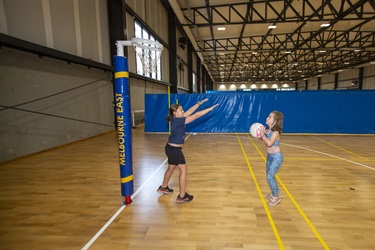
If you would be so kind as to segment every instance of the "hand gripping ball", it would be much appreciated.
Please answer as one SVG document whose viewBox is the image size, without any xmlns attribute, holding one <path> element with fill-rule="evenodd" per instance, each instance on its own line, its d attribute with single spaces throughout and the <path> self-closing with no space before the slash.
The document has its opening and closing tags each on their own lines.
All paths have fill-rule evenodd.
<svg viewBox="0 0 375 250">
<path fill-rule="evenodd" d="M 259 123 L 253 123 L 251 126 L 249 131 L 252 137 L 256 138 L 260 138 L 261 136 L 260 131 L 263 126 L 264 128 L 263 124 Z"/>
</svg>

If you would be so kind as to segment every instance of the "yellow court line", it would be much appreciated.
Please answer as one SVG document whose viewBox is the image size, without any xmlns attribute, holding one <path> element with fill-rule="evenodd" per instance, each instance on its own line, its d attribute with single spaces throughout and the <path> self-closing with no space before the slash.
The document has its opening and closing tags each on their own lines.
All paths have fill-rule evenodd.
<svg viewBox="0 0 375 250">
<path fill-rule="evenodd" d="M 276 178 L 283 188 L 284 190 L 295 206 L 307 223 L 325 249 L 329 249 L 329 248 L 325 242 L 315 228 L 311 222 L 298 204 L 293 197 L 281 180 L 276 174 L 275 176 Z M 252 143 L 259 153 L 264 161 L 266 161 L 265 157 L 263 155 L 257 146 L 254 142 L 253 139 L 248 136 L 250 139 Z"/>
<path fill-rule="evenodd" d="M 268 207 L 264 199 L 258 183 L 256 179 L 255 175 L 250 164 L 248 160 L 248 158 L 238 135 L 236 132 L 236 135 L 243 153 L 248 166 L 248 167 L 253 179 L 259 195 L 261 197 L 262 203 L 265 209 L 267 216 L 269 220 L 275 236 L 279 245 L 280 249 L 285 249 L 282 242 L 279 234 L 276 227 L 268 208 Z"/>
<path fill-rule="evenodd" d="M 312 136 L 312 137 L 325 143 L 332 146 L 342 150 L 356 156 L 365 160 L 370 160 L 366 158 L 352 152 L 340 147 L 328 142 L 314 136 Z"/>
<path fill-rule="evenodd" d="M 283 183 L 277 175 L 276 174 L 276 178 L 279 182 L 283 188 L 284 190 L 288 195 L 288 196 L 296 207 L 298 211 L 299 211 L 301 215 L 305 220 L 311 229 L 319 240 L 322 245 L 323 245 L 324 249 L 329 249 L 329 248 L 323 239 L 317 231 L 311 222 L 298 204 L 289 192 L 285 185 Z"/>
</svg>

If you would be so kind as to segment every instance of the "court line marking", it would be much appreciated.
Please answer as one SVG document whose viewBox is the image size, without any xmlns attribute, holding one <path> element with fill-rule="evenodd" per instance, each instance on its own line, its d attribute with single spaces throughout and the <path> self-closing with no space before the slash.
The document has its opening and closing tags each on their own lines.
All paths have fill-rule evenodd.
<svg viewBox="0 0 375 250">
<path fill-rule="evenodd" d="M 109 226 L 123 210 L 127 205 L 122 205 L 118 210 L 110 219 L 92 238 L 82 249 L 83 250 L 87 250 L 100 236 Z M 136 191 L 131 195 L 131 199 L 134 200 L 134 199 L 137 195 L 143 188 L 153 177 L 168 160 L 168 158 L 166 158 L 161 165 L 158 166 L 158 167 Z M 190 133 L 185 139 L 185 141 L 189 138 L 192 133 Z"/>
<path fill-rule="evenodd" d="M 286 193 L 302 216 L 322 245 L 323 245 L 324 249 L 329 249 L 329 248 L 323 239 L 313 225 L 301 208 L 295 200 L 291 194 L 278 176 L 279 175 L 275 175 L 276 178 L 279 182 L 283 188 Z M 252 138 L 248 135 L 249 138 L 253 145 L 261 156 L 264 162 L 265 161 L 266 163 L 266 159 L 263 154 L 259 149 Z"/>
<path fill-rule="evenodd" d="M 83 250 L 87 250 L 96 240 L 106 229 L 113 221 L 122 211 L 126 206 L 127 205 L 122 205 L 120 208 L 111 218 L 95 235 L 82 249 Z"/>
<path fill-rule="evenodd" d="M 314 136 L 312 136 L 313 138 L 323 142 L 327 144 L 342 150 L 355 156 L 356 156 L 365 160 L 370 160 L 357 154 L 343 148 L 338 146 L 326 141 L 321 139 Z"/>
<path fill-rule="evenodd" d="M 329 249 L 329 248 L 321 236 L 315 228 L 311 222 L 308 218 L 306 214 L 304 213 L 302 209 L 295 200 L 286 187 L 279 177 L 276 175 L 277 180 L 279 181 L 284 190 L 295 206 L 307 223 L 318 239 L 321 243 L 323 245 L 324 249 Z"/>
<path fill-rule="evenodd" d="M 267 205 L 264 199 L 255 175 L 253 171 L 250 163 L 247 156 L 239 137 L 237 135 L 237 138 L 244 156 L 248 166 L 249 170 L 251 174 L 257 190 L 262 202 L 263 206 L 265 210 L 275 236 L 279 245 L 280 249 L 285 249 L 275 224 L 269 210 Z"/>
<path fill-rule="evenodd" d="M 81 250 L 87 250 L 100 236 L 117 217 L 124 209 L 127 205 L 122 205 L 119 209 L 110 219 L 92 238 Z M 239 142 L 247 163 L 250 171 L 256 184 L 257 189 L 262 201 L 263 205 L 265 208 L 267 216 L 271 216 L 269 212 L 268 208 L 265 203 L 265 201 L 259 187 L 246 154 L 240 141 L 238 134 L 236 133 L 237 138 Z M 375 169 L 365 165 L 358 163 L 339 157 L 338 157 L 321 152 L 314 150 L 289 144 L 281 143 L 282 144 L 288 146 L 294 147 L 311 151 L 325 155 L 342 160 L 358 165 L 374 170 Z M 167 161 L 169 159 L 165 159 L 162 163 L 136 191 L 131 196 L 132 201 L 137 195 Z M 308 220 L 309 226 L 309 220 L 305 214 L 300 209 L 298 204 L 293 198 L 285 186 L 281 181 L 277 175 L 276 176 L 277 180 L 279 181 L 283 188 L 291 199 L 297 208 L 301 212 L 303 217 Z M 274 231 L 277 235 L 276 237 L 279 243 L 281 249 L 284 249 L 281 240 L 274 223 L 272 217 L 268 217 L 271 222 L 272 220 L 271 225 Z M 248 134 L 245 135 L 250 138 L 251 141 L 264 160 L 265 160 L 263 155 Z M 191 133 L 185 138 L 185 142 L 189 138 L 192 133 Z M 318 233 L 315 229 L 311 229 L 318 234 Z"/>
<path fill-rule="evenodd" d="M 82 249 L 83 250 L 87 250 L 100 236 L 116 218 L 123 210 L 127 205 L 122 205 L 119 209 L 111 218 L 95 235 Z M 149 177 L 131 196 L 132 201 L 137 195 L 144 187 L 153 177 L 167 161 L 169 159 L 165 159 L 163 162 Z"/>
<path fill-rule="evenodd" d="M 375 168 L 373 168 L 369 166 L 356 162 L 340 157 L 329 154 L 322 152 L 307 148 L 293 145 L 284 143 L 282 143 L 280 144 L 288 146 L 298 148 L 305 150 L 310 151 L 320 154 L 321 154 L 334 158 L 349 162 L 354 164 L 357 165 L 367 168 L 372 169 L 370 170 L 375 170 Z"/>
</svg>

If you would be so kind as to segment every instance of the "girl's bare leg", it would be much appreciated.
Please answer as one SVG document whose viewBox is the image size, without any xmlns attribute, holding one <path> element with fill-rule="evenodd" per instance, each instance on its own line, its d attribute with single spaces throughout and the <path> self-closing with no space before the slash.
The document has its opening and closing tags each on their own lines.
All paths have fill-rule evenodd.
<svg viewBox="0 0 375 250">
<path fill-rule="evenodd" d="M 187 172 L 187 168 L 186 164 L 180 164 L 176 166 L 179 168 L 180 172 L 179 179 L 180 197 L 184 197 L 186 192 L 186 182 Z"/>
<path fill-rule="evenodd" d="M 176 165 L 168 165 L 168 169 L 166 171 L 164 175 L 163 184 L 162 182 L 162 187 L 167 187 L 171 177 L 175 169 Z"/>
</svg>

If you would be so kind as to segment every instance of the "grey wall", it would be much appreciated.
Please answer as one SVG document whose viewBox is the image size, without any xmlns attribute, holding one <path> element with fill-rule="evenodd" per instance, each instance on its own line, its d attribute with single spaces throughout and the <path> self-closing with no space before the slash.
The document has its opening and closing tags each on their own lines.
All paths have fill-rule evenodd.
<svg viewBox="0 0 375 250">
<path fill-rule="evenodd" d="M 109 65 L 111 64 L 108 29 L 107 4 L 107 0 L 49 0 L 45 1 L 41 0 L 0 0 L 0 32 L 4 34 L 64 52 Z"/>
<path fill-rule="evenodd" d="M 100 134 L 114 129 L 114 118 L 112 105 L 113 95 L 112 78 L 111 73 L 76 65 L 70 65 L 64 62 L 48 58 L 40 58 L 33 54 L 3 47 L 0 52 L 0 162 L 9 160 Z"/>
<path fill-rule="evenodd" d="M 90 68 L 45 57 L 41 58 L 37 55 L 2 46 L 0 50 L 0 162 L 7 161 L 110 131 L 114 129 L 113 93 L 112 72 Z M 107 0 L 0 0 L 0 33 L 42 46 L 111 66 L 112 60 L 110 53 Z M 165 48 L 162 55 L 163 64 L 162 75 L 163 84 L 150 81 L 144 78 L 129 78 L 131 98 L 131 110 L 144 110 L 144 93 L 167 93 L 169 77 L 168 49 Z M 140 1 L 136 0 L 127 2 L 164 41 L 168 43 L 168 27 L 167 13 L 160 1 L 154 0 Z M 126 35 L 130 38 L 134 37 L 133 18 L 126 14 Z M 135 73 L 135 51 L 129 47 L 129 71 Z"/>
</svg>

